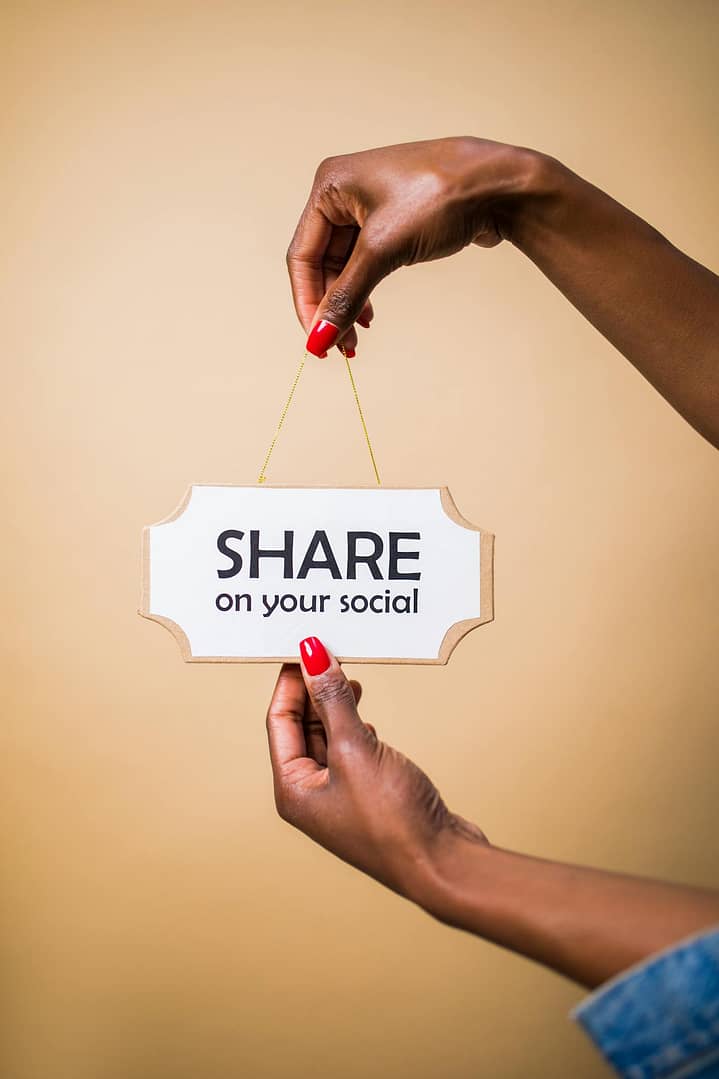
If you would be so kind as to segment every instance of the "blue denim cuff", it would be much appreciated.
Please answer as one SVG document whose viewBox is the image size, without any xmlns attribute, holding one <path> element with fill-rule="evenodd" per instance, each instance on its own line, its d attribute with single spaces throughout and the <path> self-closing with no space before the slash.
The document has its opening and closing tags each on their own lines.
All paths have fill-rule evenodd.
<svg viewBox="0 0 719 1079">
<path fill-rule="evenodd" d="M 713 929 L 688 939 L 615 978 L 579 1005 L 572 1014 L 581 1024 L 610 1064 L 627 1079 L 719 1079 L 719 929 Z"/>
</svg>

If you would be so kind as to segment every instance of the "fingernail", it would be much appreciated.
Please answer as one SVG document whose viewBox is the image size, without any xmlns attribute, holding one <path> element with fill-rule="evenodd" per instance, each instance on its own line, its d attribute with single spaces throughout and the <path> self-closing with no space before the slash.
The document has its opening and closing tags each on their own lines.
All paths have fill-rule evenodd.
<svg viewBox="0 0 719 1079">
<path fill-rule="evenodd" d="M 344 348 L 344 353 L 347 358 L 350 359 L 354 358 L 357 352 L 353 349 L 346 348 L 345 350 Z"/>
<path fill-rule="evenodd" d="M 366 329 L 370 328 L 370 320 L 363 316 L 359 316 L 356 321 L 361 326 Z"/>
<path fill-rule="evenodd" d="M 328 654 L 321 641 L 316 637 L 308 637 L 300 642 L 299 650 L 302 661 L 307 673 L 313 676 L 324 673 L 329 667 L 331 662 Z"/>
<path fill-rule="evenodd" d="M 312 328 L 306 344 L 306 349 L 314 355 L 321 358 L 323 353 L 333 346 L 337 338 L 339 332 L 337 327 L 325 320 L 321 320 Z"/>
</svg>

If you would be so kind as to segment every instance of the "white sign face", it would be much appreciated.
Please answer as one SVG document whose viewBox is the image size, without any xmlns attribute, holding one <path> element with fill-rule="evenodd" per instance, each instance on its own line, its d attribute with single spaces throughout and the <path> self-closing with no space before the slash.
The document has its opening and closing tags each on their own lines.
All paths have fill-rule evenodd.
<svg viewBox="0 0 719 1079">
<path fill-rule="evenodd" d="M 169 519 L 145 529 L 142 615 L 164 624 L 176 637 L 187 661 L 262 661 L 297 660 L 300 639 L 319 636 L 339 658 L 353 661 L 445 663 L 457 642 L 467 631 L 493 618 L 492 563 L 494 537 L 463 520 L 446 489 L 350 489 L 254 487 L 194 485 L 177 511 Z"/>
</svg>

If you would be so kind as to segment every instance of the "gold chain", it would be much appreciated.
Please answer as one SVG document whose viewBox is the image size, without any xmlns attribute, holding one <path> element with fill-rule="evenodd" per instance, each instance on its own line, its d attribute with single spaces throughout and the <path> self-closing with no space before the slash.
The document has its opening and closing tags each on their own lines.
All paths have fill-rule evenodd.
<svg viewBox="0 0 719 1079">
<path fill-rule="evenodd" d="M 267 453 L 258 478 L 258 484 L 263 484 L 266 480 L 266 472 L 268 465 L 293 398 L 307 359 L 307 352 L 305 352 L 296 374 L 288 397 L 282 412 L 273 438 L 268 449 Z"/>
<path fill-rule="evenodd" d="M 288 397 L 281 414 L 275 433 L 268 450 L 258 478 L 258 484 L 265 484 L 267 477 L 267 468 L 294 396 L 308 356 L 307 352 L 305 352 L 296 374 Z M 373 449 L 368 432 L 358 392 L 349 361 L 345 348 L 340 345 L 348 374 L 361 423 L 377 485 L 381 487 L 381 481 Z"/>
<path fill-rule="evenodd" d="M 340 345 L 340 348 L 344 357 L 347 370 L 365 438 L 376 480 L 377 486 L 381 486 L 381 481 L 376 461 L 360 401 L 358 392 L 348 357 L 344 346 Z"/>
</svg>

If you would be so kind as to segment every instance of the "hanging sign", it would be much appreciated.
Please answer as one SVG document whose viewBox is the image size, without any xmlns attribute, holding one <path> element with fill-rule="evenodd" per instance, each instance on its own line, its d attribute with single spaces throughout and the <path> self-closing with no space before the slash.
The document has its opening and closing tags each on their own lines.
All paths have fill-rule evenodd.
<svg viewBox="0 0 719 1079">
<path fill-rule="evenodd" d="M 144 530 L 142 615 L 166 626 L 178 641 L 185 661 L 228 662 L 292 661 L 297 659 L 300 639 L 318 635 L 340 659 L 356 662 L 446 663 L 456 644 L 468 631 L 493 619 L 493 536 L 469 523 L 459 514 L 447 489 L 345 489 L 194 485 L 171 517 Z"/>
</svg>

